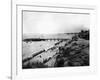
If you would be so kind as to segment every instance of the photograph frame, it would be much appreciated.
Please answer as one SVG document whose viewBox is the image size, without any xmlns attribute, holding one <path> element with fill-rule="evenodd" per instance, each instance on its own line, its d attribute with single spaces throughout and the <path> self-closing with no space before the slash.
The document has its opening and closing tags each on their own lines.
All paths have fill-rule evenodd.
<svg viewBox="0 0 100 80">
<path fill-rule="evenodd" d="M 20 3 L 22 4 L 17 3 L 13 3 L 12 8 L 13 6 L 12 12 L 12 16 L 13 14 L 12 19 L 12 64 L 11 73 L 12 79 L 19 78 L 17 79 L 22 78 L 20 79 L 28 78 L 32 78 L 45 77 L 46 74 L 48 76 L 46 77 L 51 77 L 60 75 L 65 76 L 62 74 L 66 73 L 67 75 L 73 75 L 71 74 L 75 75 L 77 75 L 75 74 L 80 75 L 81 72 L 82 75 L 87 74 L 95 73 L 97 69 L 96 66 L 97 68 L 96 60 L 95 60 L 97 56 L 93 54 L 96 49 L 96 39 L 93 39 L 92 36 L 96 36 L 96 27 L 92 27 L 91 32 L 90 31 L 91 37 L 90 36 L 91 41 L 90 42 L 92 47 L 91 49 L 91 53 L 92 55 L 90 56 L 92 64 L 92 67 L 90 64 L 90 67 L 87 67 L 83 69 L 80 66 L 80 71 L 77 70 L 79 70 L 79 66 L 78 68 L 69 68 L 67 69 L 67 73 L 66 72 L 66 68 L 46 69 L 40 69 L 25 71 L 22 70 L 20 64 L 22 65 L 21 60 L 20 51 L 21 53 L 21 47 L 22 47 L 20 43 L 21 43 L 21 41 L 20 37 L 22 36 L 22 32 L 20 31 L 23 29 L 19 29 L 22 25 L 22 17 L 21 13 L 23 12 L 20 12 L 26 9 L 29 10 L 31 9 L 32 10 L 34 6 L 34 9 L 38 10 L 39 7 L 42 11 L 41 7 L 44 9 L 42 10 L 47 10 L 49 8 L 50 10 L 50 7 L 52 12 L 53 10 L 51 9 L 58 9 L 59 12 L 59 9 L 62 9 L 62 12 L 64 12 L 64 9 L 69 8 L 70 8 L 72 9 L 68 11 L 75 10 L 76 12 L 78 8 L 78 12 L 90 13 L 92 18 L 91 19 L 91 24 L 89 25 L 93 25 L 96 26 L 96 10 L 95 8 L 91 6 L 85 7 L 82 6 L 78 7 L 80 6 L 76 7 L 75 5 L 72 6 L 71 4 L 70 6 L 68 5 L 65 6 L 57 4 L 56 5 L 48 4 L 49 5 L 40 3 L 38 4 L 28 4 Z M 33 73 L 37 74 L 36 76 L 32 76 Z M 40 72 L 39 75 L 38 75 L 38 72 Z M 95 47 L 95 48 L 93 47 L 94 45 Z M 33 71 L 35 72 L 31 73 Z M 26 8 L 24 7 L 27 6 Z M 30 7 L 32 8 L 29 8 Z"/>
</svg>

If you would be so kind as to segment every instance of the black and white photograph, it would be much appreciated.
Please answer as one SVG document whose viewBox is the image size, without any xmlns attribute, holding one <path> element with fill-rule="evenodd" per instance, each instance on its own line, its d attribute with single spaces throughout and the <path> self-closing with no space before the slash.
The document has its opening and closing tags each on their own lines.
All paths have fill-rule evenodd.
<svg viewBox="0 0 100 80">
<path fill-rule="evenodd" d="M 26 69 L 45 68 L 49 68 L 72 67 L 77 67 L 90 66 L 90 43 L 90 14 L 88 13 L 69 12 L 43 11 L 27 10 L 23 10 L 22 15 L 22 54 L 22 69 Z"/>
</svg>

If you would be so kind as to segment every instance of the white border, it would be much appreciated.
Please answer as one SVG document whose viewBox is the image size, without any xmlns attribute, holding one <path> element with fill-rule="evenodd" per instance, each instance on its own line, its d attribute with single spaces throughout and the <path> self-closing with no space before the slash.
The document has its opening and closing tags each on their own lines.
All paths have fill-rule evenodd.
<svg viewBox="0 0 100 80">
<path fill-rule="evenodd" d="M 95 73 L 97 69 L 96 66 L 97 68 L 96 61 L 96 39 L 95 40 L 94 36 L 96 37 L 96 23 L 95 25 L 96 17 L 96 9 L 92 7 L 82 7 L 72 6 L 66 5 L 68 6 L 63 5 L 65 6 L 59 5 L 59 7 L 56 3 L 56 5 L 38 4 L 37 5 L 35 4 L 31 5 L 33 4 L 27 4 L 27 5 L 20 3 L 22 4 L 18 4 L 14 3 L 11 5 L 13 6 L 12 13 L 12 79 L 21 79 L 21 80 L 29 78 L 34 78 L 32 79 L 36 78 L 49 77 L 64 76 L 69 75 L 73 75 L 86 74 L 86 75 L 91 73 Z M 21 46 L 22 42 L 21 40 L 22 36 L 22 10 L 31 10 L 44 11 L 48 11 L 65 12 L 70 12 L 85 13 L 89 13 L 91 17 L 90 30 L 90 55 L 91 53 L 90 58 L 90 66 L 86 67 L 74 67 L 54 68 L 40 69 L 36 69 L 22 70 L 22 64 L 21 66 L 22 59 L 21 55 L 22 49 L 22 44 Z M 40 5 L 42 6 L 39 6 Z"/>
</svg>

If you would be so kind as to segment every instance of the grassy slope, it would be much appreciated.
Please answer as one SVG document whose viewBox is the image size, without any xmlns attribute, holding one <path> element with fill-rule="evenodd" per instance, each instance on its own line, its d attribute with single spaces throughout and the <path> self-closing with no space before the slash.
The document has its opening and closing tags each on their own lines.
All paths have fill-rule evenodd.
<svg viewBox="0 0 100 80">
<path fill-rule="evenodd" d="M 36 62 L 35 62 L 31 60 L 27 61 L 28 62 L 23 63 L 23 68 L 38 68 L 53 67 L 58 67 L 73 66 L 89 66 L 89 41 L 88 39 L 81 38 L 84 37 L 84 34 L 82 34 L 83 36 L 82 35 L 80 39 L 79 36 L 77 39 L 77 36 L 73 36 L 75 37 L 67 41 L 61 41 L 61 43 L 54 46 L 56 47 L 54 49 L 50 49 L 47 51 L 51 51 L 51 53 L 55 51 L 56 49 L 57 51 L 54 56 L 47 59 L 45 59 L 41 62 L 37 60 Z M 87 38 L 87 36 L 85 37 Z M 48 55 L 48 52 L 47 53 Z M 34 60 L 34 57 L 33 58 Z"/>
</svg>

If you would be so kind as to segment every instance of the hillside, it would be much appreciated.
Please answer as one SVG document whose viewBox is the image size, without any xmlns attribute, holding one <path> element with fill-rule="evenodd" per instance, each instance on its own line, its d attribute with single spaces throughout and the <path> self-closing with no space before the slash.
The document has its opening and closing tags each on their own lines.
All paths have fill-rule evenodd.
<svg viewBox="0 0 100 80">
<path fill-rule="evenodd" d="M 63 34 L 61 35 L 65 35 L 64 36 L 58 38 L 58 36 L 54 37 L 53 36 L 51 41 L 50 39 L 49 41 L 49 38 L 51 38 L 51 37 L 46 37 L 47 35 L 45 37 L 45 39 L 48 39 L 43 41 L 30 41 L 32 42 L 28 41 L 28 42 L 23 41 L 23 54 L 22 58 L 23 56 L 22 65 L 23 69 L 36 68 L 43 68 L 47 67 L 45 68 L 52 67 L 62 67 L 79 66 L 89 66 L 89 31 L 83 31 L 79 32 L 76 36 L 76 34 L 69 35 Z M 53 39 L 57 37 L 58 40 Z M 66 36 L 68 37 L 63 37 Z M 42 36 L 41 38 L 43 38 Z M 69 37 L 71 38 L 68 38 Z"/>
</svg>

